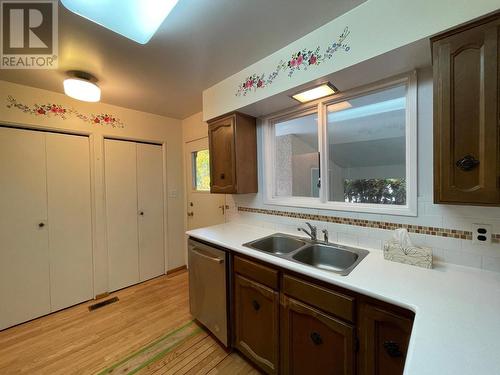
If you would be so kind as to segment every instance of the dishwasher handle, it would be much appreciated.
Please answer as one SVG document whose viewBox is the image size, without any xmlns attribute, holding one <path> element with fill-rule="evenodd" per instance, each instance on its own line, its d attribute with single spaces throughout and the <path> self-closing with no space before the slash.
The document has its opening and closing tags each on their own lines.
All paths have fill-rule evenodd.
<svg viewBox="0 0 500 375">
<path fill-rule="evenodd" d="M 199 256 L 211 261 L 221 264 L 224 262 L 224 259 L 219 258 L 217 257 L 213 257 L 202 253 L 197 250 L 195 249 L 197 248 L 191 248 L 192 252 Z"/>
</svg>

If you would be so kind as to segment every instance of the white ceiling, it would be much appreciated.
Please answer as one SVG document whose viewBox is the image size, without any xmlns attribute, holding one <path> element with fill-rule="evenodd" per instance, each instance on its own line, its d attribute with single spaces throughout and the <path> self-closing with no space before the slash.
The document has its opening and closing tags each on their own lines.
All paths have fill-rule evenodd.
<svg viewBox="0 0 500 375">
<path fill-rule="evenodd" d="M 103 102 L 177 118 L 184 118 L 202 109 L 201 91 L 248 66 L 364 2 L 364 0 L 180 0 L 177 5 L 148 44 L 140 45 L 78 16 L 59 6 L 59 69 L 55 71 L 39 70 L 0 70 L 0 79 L 54 91 L 62 92 L 62 82 L 66 71 L 75 69 L 89 72 L 99 78 Z"/>
</svg>

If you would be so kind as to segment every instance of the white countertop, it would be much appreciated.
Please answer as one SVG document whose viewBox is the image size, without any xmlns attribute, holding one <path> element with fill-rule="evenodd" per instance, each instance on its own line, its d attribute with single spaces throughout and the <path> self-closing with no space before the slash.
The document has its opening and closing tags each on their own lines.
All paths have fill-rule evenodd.
<svg viewBox="0 0 500 375">
<path fill-rule="evenodd" d="M 233 223 L 229 223 L 188 231 L 188 235 L 287 269 L 406 308 L 415 312 L 415 318 L 406 360 L 404 375 L 500 375 L 500 273 L 491 272 L 472 268 L 448 265 L 439 265 L 430 270 L 383 260 L 383 252 L 374 250 L 347 276 L 338 275 L 244 247 L 241 244 L 272 234 L 276 231 L 258 227 Z"/>
</svg>

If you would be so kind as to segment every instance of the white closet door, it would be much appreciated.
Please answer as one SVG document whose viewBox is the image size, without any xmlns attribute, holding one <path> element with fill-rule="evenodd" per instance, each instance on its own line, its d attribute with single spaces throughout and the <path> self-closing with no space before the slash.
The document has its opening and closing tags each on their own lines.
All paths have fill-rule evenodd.
<svg viewBox="0 0 500 375">
<path fill-rule="evenodd" d="M 50 257 L 50 280 L 51 302 L 52 312 L 93 298 L 93 292 L 91 208 L 89 137 L 50 133 L 46 133 L 47 171 L 48 206 Z"/>
<path fill-rule="evenodd" d="M 162 147 L 158 145 L 145 144 L 137 143 L 137 179 L 138 199 L 139 221 L 138 225 L 139 243 L 139 252 L 140 280 L 142 281 L 164 274 L 163 219 L 163 166 Z"/>
<path fill-rule="evenodd" d="M 50 313 L 49 270 L 49 252 L 48 247 L 45 137 L 45 133 L 5 128 L 0 128 L 0 296 L 0 329 Z"/>
<path fill-rule="evenodd" d="M 137 198 L 136 153 L 136 143 L 106 139 L 104 144 L 105 158 L 106 214 L 109 281 L 109 290 L 113 291 L 139 282 L 138 232 L 137 234 L 138 219 Z"/>
</svg>

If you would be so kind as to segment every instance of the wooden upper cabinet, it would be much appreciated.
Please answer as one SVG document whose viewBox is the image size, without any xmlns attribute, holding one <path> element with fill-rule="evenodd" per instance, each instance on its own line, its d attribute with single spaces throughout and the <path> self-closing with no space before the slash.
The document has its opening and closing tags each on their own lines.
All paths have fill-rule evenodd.
<svg viewBox="0 0 500 375">
<path fill-rule="evenodd" d="M 225 193 L 229 194 L 250 193 L 257 193 L 257 166 L 256 123 L 255 118 L 238 113 L 234 113 L 225 117 L 209 121 L 208 123 L 210 158 L 211 193 Z"/>
<path fill-rule="evenodd" d="M 479 22 L 436 37 L 432 39 L 434 87 L 434 203 L 493 205 L 500 205 L 499 120 L 499 69 L 500 13 Z"/>
<path fill-rule="evenodd" d="M 361 303 L 359 310 L 359 344 L 360 342 L 358 362 L 359 364 L 358 375 L 401 375 L 403 374 L 409 340 L 413 323 L 412 317 L 408 316 L 403 316 L 394 311 L 392 311 L 371 304 Z"/>
</svg>

